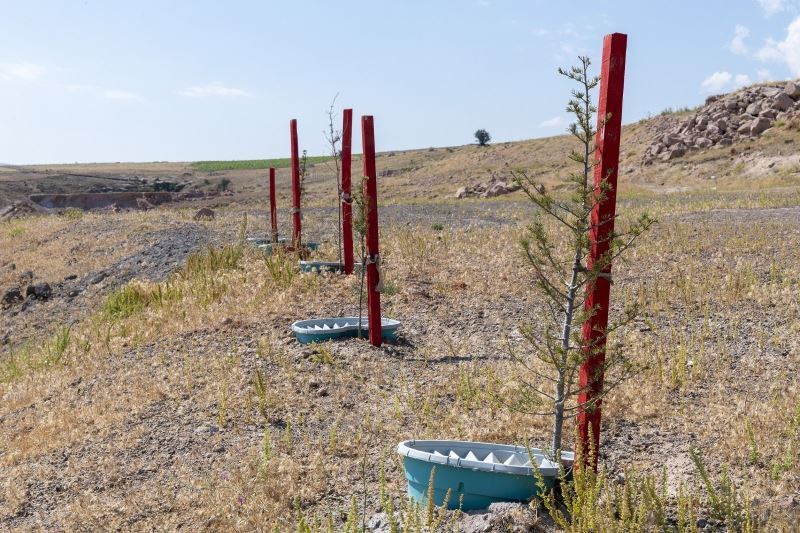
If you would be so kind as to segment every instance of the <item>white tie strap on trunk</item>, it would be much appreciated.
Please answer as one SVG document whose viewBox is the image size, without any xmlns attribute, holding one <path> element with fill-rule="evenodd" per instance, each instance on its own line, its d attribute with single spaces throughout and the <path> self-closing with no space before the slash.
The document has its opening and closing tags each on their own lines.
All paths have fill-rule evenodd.
<svg viewBox="0 0 800 533">
<path fill-rule="evenodd" d="M 383 288 L 383 275 L 381 267 L 381 259 L 380 254 L 377 254 L 373 256 L 368 256 L 366 259 L 366 265 L 375 264 L 379 276 L 378 281 L 376 288 L 377 292 L 382 292 Z"/>
</svg>

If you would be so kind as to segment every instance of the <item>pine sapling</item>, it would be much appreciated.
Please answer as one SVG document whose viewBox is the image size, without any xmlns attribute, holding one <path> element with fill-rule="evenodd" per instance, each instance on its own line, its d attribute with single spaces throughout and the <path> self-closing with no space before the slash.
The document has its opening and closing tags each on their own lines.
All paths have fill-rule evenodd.
<svg viewBox="0 0 800 533">
<path fill-rule="evenodd" d="M 529 199 L 538 209 L 521 243 L 525 258 L 532 269 L 535 288 L 543 297 L 547 309 L 530 323 L 543 325 L 542 331 L 526 325 L 521 330 L 532 349 L 535 359 L 512 352 L 521 369 L 519 394 L 511 406 L 522 411 L 553 416 L 552 451 L 557 458 L 562 446 L 563 427 L 566 416 L 580 407 L 573 400 L 581 391 L 576 383 L 580 366 L 605 345 L 605 338 L 591 346 L 585 346 L 581 336 L 581 325 L 596 312 L 596 308 L 585 308 L 585 293 L 599 278 L 608 276 L 606 271 L 612 262 L 632 246 L 635 240 L 653 224 L 654 220 L 645 214 L 622 231 L 610 235 L 609 252 L 588 267 L 587 262 L 590 246 L 591 215 L 596 206 L 606 198 L 610 190 L 609 177 L 604 175 L 597 186 L 592 182 L 599 159 L 595 145 L 596 130 L 594 124 L 596 111 L 591 94 L 598 84 L 600 78 L 589 75 L 590 59 L 580 56 L 578 66 L 557 71 L 576 84 L 566 109 L 574 118 L 567 131 L 578 142 L 578 149 L 571 151 L 569 158 L 576 166 L 576 170 L 567 177 L 564 192 L 552 193 L 522 169 L 513 171 L 514 178 Z M 603 367 L 604 372 L 616 368 L 622 369 L 617 382 L 609 380 L 603 394 L 631 373 L 631 363 L 624 353 L 609 351 Z M 604 335 L 632 321 L 637 313 L 637 308 L 628 308 L 618 322 L 610 324 Z M 608 117 L 601 117 L 599 123 L 601 129 Z M 534 378 L 521 377 L 528 373 Z"/>
</svg>

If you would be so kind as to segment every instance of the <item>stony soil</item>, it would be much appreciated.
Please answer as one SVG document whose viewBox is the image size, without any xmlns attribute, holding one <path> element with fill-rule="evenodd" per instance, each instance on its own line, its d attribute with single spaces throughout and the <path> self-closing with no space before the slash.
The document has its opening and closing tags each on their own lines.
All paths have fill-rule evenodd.
<svg viewBox="0 0 800 533">
<path fill-rule="evenodd" d="M 393 446 L 402 438 L 429 436 L 510 442 L 529 437 L 543 444 L 548 422 L 512 416 L 483 406 L 465 413 L 454 385 L 462 374 L 483 368 L 508 369 L 507 341 L 519 346 L 518 327 L 536 308 L 528 292 L 503 280 L 520 276 L 518 258 L 494 253 L 515 243 L 513 229 L 531 213 L 523 203 L 468 203 L 455 205 L 387 206 L 382 212 L 387 238 L 387 279 L 398 291 L 385 297 L 385 314 L 403 319 L 401 342 L 375 350 L 354 339 L 329 346 L 335 364 L 320 363 L 318 351 L 294 343 L 287 326 L 298 317 L 352 314 L 353 280 L 323 277 L 314 297 L 259 291 L 256 271 L 246 268 L 248 284 L 234 283 L 235 302 L 198 323 L 190 320 L 143 343 L 127 341 L 107 355 L 69 365 L 5 389 L 0 431 L 9 439 L 0 460 L 9 473 L 0 502 L 0 524 L 7 529 L 125 529 L 176 528 L 253 529 L 281 508 L 280 528 L 293 528 L 291 508 L 296 497 L 312 516 L 317 511 L 344 521 L 353 487 L 363 482 L 359 466 L 367 449 L 368 514 L 377 530 L 385 526 L 377 500 L 378 466 L 382 461 L 399 506 L 403 474 L 392 457 Z M 731 403 L 765 433 L 781 430 L 781 420 L 761 419 L 745 403 L 783 389 L 790 404 L 794 395 L 792 371 L 798 355 L 797 339 L 784 335 L 799 321 L 795 307 L 779 312 L 755 292 L 734 307 L 723 301 L 710 312 L 688 295 L 659 310 L 655 305 L 632 333 L 631 347 L 644 342 L 643 358 L 659 339 L 671 344 L 701 335 L 707 322 L 719 332 L 706 340 L 705 358 L 690 350 L 704 376 L 675 387 L 647 373 L 609 399 L 601 458 L 612 476 L 621 476 L 631 467 L 657 474 L 666 468 L 671 491 L 695 478 L 688 448 L 704 450 L 710 470 L 731 463 L 739 479 L 760 475 L 756 466 L 736 466 L 747 446 L 735 437 L 742 430 L 723 405 Z M 726 209 L 667 215 L 654 239 L 665 238 L 664 247 L 686 246 L 686 254 L 667 260 L 656 251 L 653 260 L 620 267 L 615 289 L 620 297 L 632 287 L 655 286 L 677 291 L 682 277 L 708 279 L 692 269 L 701 263 L 727 277 L 739 275 L 746 264 L 754 277 L 743 290 L 759 291 L 759 280 L 769 283 L 773 264 L 797 284 L 795 250 L 800 241 L 800 207 L 776 209 Z M 66 316 L 77 322 L 101 304 L 103 294 L 134 277 L 161 280 L 191 252 L 211 243 L 234 242 L 242 212 L 230 212 L 207 224 L 180 221 L 127 236 L 136 249 L 55 288 L 52 300 L 1 312 L 14 337 L 62 323 Z M 492 531 L 502 527 L 550 527 L 525 506 L 500 507 L 458 519 L 464 531 Z M 54 232 L 49 238 L 66 240 L 99 230 L 128 235 L 130 221 L 110 214 Z M 798 513 L 790 497 L 798 492 L 797 477 L 788 477 L 760 499 L 775 512 Z M 276 402 L 267 419 L 259 416 L 250 384 L 258 368 Z M 310 237 L 330 241 L 331 212 L 319 208 L 305 212 Z M 274 457 L 269 471 L 275 482 L 258 481 L 258 456 L 266 429 L 273 435 Z M 750 227 L 768 228 L 774 247 L 747 241 Z M 250 211 L 250 236 L 263 231 L 263 214 Z M 324 452 L 335 430 L 341 441 L 336 452 Z M 456 236 L 460 236 L 436 255 L 433 243 Z M 360 441 L 365 419 L 380 427 Z M 63 297 L 73 286 L 83 289 L 78 297 Z M 785 332 L 763 344 L 765 332 Z M 487 247 L 484 235 L 501 239 Z M 445 229 L 430 229 L 439 220 Z M 276 482 L 286 493 L 273 492 Z M 421 414 L 433 408 L 433 419 Z"/>
</svg>

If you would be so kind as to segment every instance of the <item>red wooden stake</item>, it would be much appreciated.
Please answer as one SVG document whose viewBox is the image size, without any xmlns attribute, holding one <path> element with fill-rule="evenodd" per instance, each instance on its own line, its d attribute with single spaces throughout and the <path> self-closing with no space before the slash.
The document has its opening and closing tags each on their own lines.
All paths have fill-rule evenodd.
<svg viewBox="0 0 800 533">
<path fill-rule="evenodd" d="M 274 244 L 278 242 L 278 233 L 277 220 L 276 201 L 275 178 L 275 168 L 269 167 L 269 190 L 270 212 L 271 238 L 271 242 Z"/>
<path fill-rule="evenodd" d="M 352 273 L 354 265 L 353 250 L 352 219 L 351 176 L 351 153 L 352 131 L 352 109 L 343 109 L 343 128 L 342 133 L 341 156 L 342 172 L 341 179 L 342 195 L 341 199 L 342 221 L 342 240 L 344 269 L 344 273 L 348 275 Z"/>
<path fill-rule="evenodd" d="M 607 255 L 614 228 L 621 128 L 627 35 L 616 33 L 605 36 L 602 59 L 600 92 L 598 110 L 598 130 L 596 136 L 596 157 L 599 164 L 595 167 L 594 188 L 596 196 L 602 193 L 606 196 L 595 205 L 591 215 L 589 268 Z M 589 312 L 594 311 L 582 326 L 583 348 L 586 359 L 580 368 L 579 383 L 583 391 L 579 396 L 578 426 L 580 450 L 584 463 L 596 469 L 599 452 L 601 412 L 601 396 L 603 388 L 606 337 L 611 281 L 611 263 L 604 270 L 605 275 L 588 286 L 585 310 Z M 589 464 L 590 449 L 594 451 L 594 464 Z M 605 179 L 607 184 L 604 191 L 600 190 Z M 590 448 L 590 434 L 593 442 Z"/>
<path fill-rule="evenodd" d="M 380 282 L 380 271 L 379 238 L 377 200 L 377 191 L 373 116 L 362 116 L 363 169 L 365 178 L 364 187 L 364 195 L 366 212 L 367 271 L 368 323 L 370 343 L 374 346 L 382 346 L 382 329 L 379 286 Z"/>
<path fill-rule="evenodd" d="M 293 118 L 290 122 L 291 154 L 291 171 L 292 187 L 293 207 L 292 211 L 293 219 L 293 224 L 292 245 L 294 249 L 299 251 L 301 248 L 301 210 L 300 170 L 298 148 L 297 120 Z"/>
</svg>

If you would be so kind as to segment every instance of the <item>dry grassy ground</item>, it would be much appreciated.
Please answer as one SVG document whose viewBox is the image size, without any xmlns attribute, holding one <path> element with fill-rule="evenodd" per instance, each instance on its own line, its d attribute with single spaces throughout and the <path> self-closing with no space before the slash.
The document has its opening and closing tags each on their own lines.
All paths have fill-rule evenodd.
<svg viewBox="0 0 800 533">
<path fill-rule="evenodd" d="M 268 258 L 238 242 L 241 235 L 266 235 L 264 171 L 195 172 L 185 163 L 78 165 L 0 171 L 0 199 L 5 202 L 37 192 L 81 191 L 107 185 L 122 176 L 175 177 L 210 190 L 227 177 L 235 195 L 200 201 L 216 208 L 217 219 L 202 223 L 191 218 L 199 203 L 171 205 L 146 212 L 94 213 L 25 218 L 0 223 L 0 289 L 33 281 L 48 281 L 55 291 L 52 299 L 0 310 L 0 530 L 196 529 L 289 531 L 315 521 L 343 530 L 355 496 L 358 515 L 374 516 L 391 501 L 411 519 L 403 494 L 405 481 L 393 447 L 405 438 L 466 439 L 546 445 L 551 420 L 515 412 L 503 404 L 520 370 L 507 354 L 527 350 L 518 326 L 538 321 L 541 302 L 530 286 L 532 275 L 522 258 L 518 240 L 533 212 L 518 193 L 498 199 L 454 201 L 457 187 L 508 174 L 509 167 L 523 167 L 555 189 L 571 142 L 560 137 L 482 147 L 468 146 L 381 153 L 378 160 L 385 273 L 384 314 L 403 321 L 401 342 L 376 349 L 357 339 L 307 348 L 294 342 L 288 327 L 295 319 L 353 314 L 357 309 L 357 278 L 297 274 L 293 258 Z M 628 353 L 640 370 L 606 400 L 601 458 L 611 480 L 666 473 L 666 498 L 672 510 L 683 501 L 703 520 L 713 518 L 713 503 L 689 455 L 696 448 L 719 488 L 727 470 L 762 530 L 794 530 L 800 519 L 800 392 L 795 370 L 800 362 L 800 158 L 796 155 L 797 131 L 790 125 L 773 128 L 757 141 L 691 154 L 674 162 L 641 166 L 641 154 L 661 123 L 682 118 L 669 115 L 625 127 L 619 210 L 625 218 L 647 210 L 660 221 L 626 263 L 615 264 L 614 309 L 636 300 L 645 311 L 638 321 L 613 336 L 613 348 Z M 319 163 L 307 176 L 304 222 L 308 237 L 323 242 L 321 257 L 335 258 L 336 193 L 329 168 Z M 281 229 L 288 229 L 288 172 L 278 172 Z M 525 512 L 515 518 L 517 527 L 549 528 L 547 519 Z M 470 526 L 468 518 L 455 517 L 455 528 Z"/>
<path fill-rule="evenodd" d="M 0 365 L 0 529 L 153 529 L 294 530 L 300 515 L 342 527 L 356 495 L 359 512 L 366 494 L 368 516 L 378 511 L 382 485 L 401 509 L 404 478 L 393 450 L 399 440 L 415 437 L 547 443 L 549 420 L 513 412 L 497 401 L 515 381 L 508 349 L 526 350 L 517 326 L 536 317 L 539 304 L 530 289 L 531 274 L 520 257 L 518 239 L 531 210 L 523 204 L 503 201 L 387 208 L 382 238 L 387 284 L 383 312 L 403 321 L 401 342 L 377 349 L 358 339 L 310 348 L 296 344 L 288 328 L 293 319 L 354 313 L 357 279 L 297 274 L 290 259 L 268 259 L 247 247 L 196 256 L 166 282 L 139 281 L 95 291 L 82 312 L 43 312 L 51 322 L 24 345 L 16 344 Z M 791 529 L 797 520 L 800 483 L 800 396 L 795 372 L 800 359 L 800 266 L 800 195 L 796 184 L 753 193 L 712 191 L 654 196 L 637 190 L 626 193 L 619 209 L 628 217 L 646 208 L 661 221 L 627 263 L 617 265 L 613 297 L 618 306 L 635 299 L 645 305 L 645 316 L 614 338 L 615 349 L 626 350 L 641 367 L 637 376 L 615 391 L 606 402 L 601 460 L 613 476 L 630 469 L 660 475 L 666 469 L 670 496 L 700 484 L 688 450 L 697 447 L 714 476 L 727 467 L 742 493 L 754 498 L 753 511 L 770 528 Z M 95 272 L 116 263 L 143 232 L 187 232 L 188 213 L 163 209 L 149 212 L 23 219 L 0 226 L 0 248 L 14 257 L 18 268 L 51 277 Z M 236 244 L 244 210 L 233 206 L 202 226 L 215 244 Z M 306 212 L 310 232 L 328 240 L 322 254 L 334 254 L 331 211 L 320 209 Z M 251 210 L 246 233 L 263 233 L 264 217 Z M 82 250 L 67 267 L 65 260 L 75 248 Z M 704 517 L 707 501 L 697 501 L 697 512 Z M 442 220 L 444 229 L 433 229 L 430 222 Z"/>
</svg>

